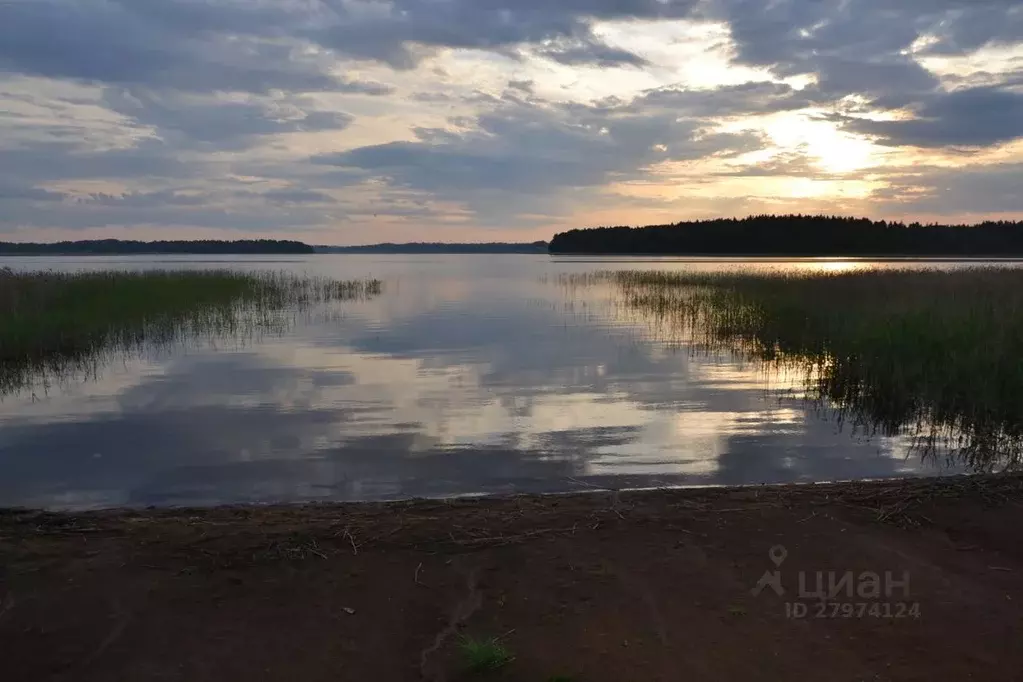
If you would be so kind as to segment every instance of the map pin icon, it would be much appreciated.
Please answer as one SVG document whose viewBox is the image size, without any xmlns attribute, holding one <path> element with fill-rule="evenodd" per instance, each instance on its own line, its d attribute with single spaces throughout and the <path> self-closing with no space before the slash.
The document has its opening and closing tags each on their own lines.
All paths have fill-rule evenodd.
<svg viewBox="0 0 1023 682">
<path fill-rule="evenodd" d="M 769 550 L 769 557 L 776 567 L 780 567 L 786 558 L 788 553 L 785 547 L 781 545 L 774 545 Z"/>
</svg>

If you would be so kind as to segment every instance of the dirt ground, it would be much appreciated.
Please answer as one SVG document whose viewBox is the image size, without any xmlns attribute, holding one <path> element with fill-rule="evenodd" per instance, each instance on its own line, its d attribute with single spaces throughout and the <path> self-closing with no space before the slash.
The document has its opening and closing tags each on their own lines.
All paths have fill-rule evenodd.
<svg viewBox="0 0 1023 682">
<path fill-rule="evenodd" d="M 22 511 L 0 512 L 0 678 L 14 682 L 45 680 L 321 681 L 492 680 L 567 682 L 682 680 L 1023 680 L 1023 478 L 1015 476 L 794 487 L 630 492 L 370 504 L 122 511 L 69 515 Z M 461 643 L 466 636 L 497 641 L 513 658 L 495 671 L 472 670 Z M 822 602 L 816 590 L 817 574 L 842 586 L 834 598 Z M 762 578 L 769 578 L 757 597 L 751 592 Z M 839 581 L 849 571 L 855 583 Z"/>
</svg>

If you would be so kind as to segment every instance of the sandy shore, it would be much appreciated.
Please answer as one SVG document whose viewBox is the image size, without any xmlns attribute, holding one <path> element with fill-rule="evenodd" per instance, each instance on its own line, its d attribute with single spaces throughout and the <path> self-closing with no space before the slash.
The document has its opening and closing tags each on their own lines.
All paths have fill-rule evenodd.
<svg viewBox="0 0 1023 682">
<path fill-rule="evenodd" d="M 155 510 L 60 514 L 12 510 L 0 513 L 0 649 L 7 680 L 369 681 L 430 680 L 614 681 L 691 680 L 1019 680 L 1023 663 L 1023 477 L 1007 476 L 810 486 L 633 492 L 389 503 Z M 497 639 L 514 658 L 496 671 L 472 671 L 458 642 L 462 636 Z"/>
</svg>

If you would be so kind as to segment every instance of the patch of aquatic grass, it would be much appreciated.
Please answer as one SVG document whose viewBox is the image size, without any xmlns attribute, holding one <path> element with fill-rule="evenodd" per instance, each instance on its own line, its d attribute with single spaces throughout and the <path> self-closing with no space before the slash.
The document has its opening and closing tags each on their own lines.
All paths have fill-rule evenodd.
<svg viewBox="0 0 1023 682">
<path fill-rule="evenodd" d="M 227 270 L 135 271 L 110 271 L 83 273 L 18 272 L 0 269 L 0 395 L 29 386 L 39 377 L 63 376 L 89 370 L 104 352 L 134 350 L 149 344 L 162 344 L 192 337 L 219 337 L 257 330 L 281 330 L 288 326 L 288 313 L 322 302 L 354 299 L 379 294 L 382 284 L 375 280 L 340 281 L 324 278 L 308 278 L 285 273 L 247 273 Z"/>
<path fill-rule="evenodd" d="M 911 433 L 925 453 L 952 453 L 977 470 L 1019 466 L 1023 452 L 1023 268 L 971 268 L 942 271 L 876 270 L 835 273 L 780 274 L 741 272 L 711 274 L 666 272 L 608 272 L 565 278 L 572 286 L 609 282 L 616 286 L 626 309 L 642 315 L 664 338 L 700 347 L 726 349 L 760 361 L 802 369 L 809 397 L 838 410 L 842 416 L 887 435 Z"/>
<path fill-rule="evenodd" d="M 496 638 L 480 639 L 465 635 L 458 640 L 458 647 L 467 669 L 472 672 L 485 672 L 499 669 L 510 663 L 514 658 L 510 651 Z"/>
</svg>

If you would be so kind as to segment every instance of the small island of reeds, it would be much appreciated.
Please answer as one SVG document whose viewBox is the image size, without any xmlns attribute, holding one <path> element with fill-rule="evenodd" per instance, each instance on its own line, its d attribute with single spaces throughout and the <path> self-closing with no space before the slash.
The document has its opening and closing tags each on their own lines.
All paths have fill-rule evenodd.
<svg viewBox="0 0 1023 682">
<path fill-rule="evenodd" d="M 1018 468 L 1023 460 L 1023 268 L 967 268 L 944 271 L 870 270 L 839 273 L 774 274 L 759 272 L 704 274 L 688 272 L 627 271 L 567 276 L 567 284 L 612 283 L 625 312 L 639 316 L 664 342 L 704 351 L 725 351 L 772 366 L 802 373 L 807 398 L 857 427 L 890 436 L 909 435 L 922 455 L 946 455 L 974 470 Z"/>
<path fill-rule="evenodd" d="M 138 350 L 148 344 L 161 344 L 197 337 L 214 337 L 254 331 L 280 329 L 287 324 L 287 313 L 318 303 L 349 300 L 379 294 L 382 284 L 376 280 L 339 280 L 303 277 L 285 273 L 220 270 L 166 270 L 63 273 L 55 272 L 15 272 L 8 268 L 0 272 L 0 395 L 26 388 L 36 381 L 75 375 L 90 368 L 103 353 Z"/>
</svg>

